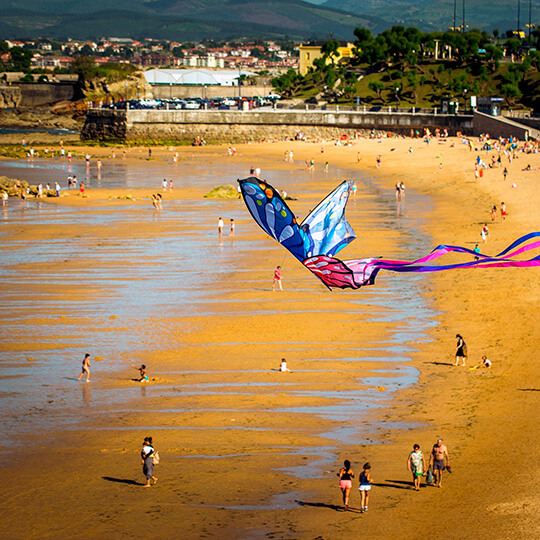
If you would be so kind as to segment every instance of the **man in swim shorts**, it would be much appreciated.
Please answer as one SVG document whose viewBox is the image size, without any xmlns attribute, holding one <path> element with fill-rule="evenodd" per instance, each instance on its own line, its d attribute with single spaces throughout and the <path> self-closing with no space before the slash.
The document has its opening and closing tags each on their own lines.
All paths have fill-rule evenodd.
<svg viewBox="0 0 540 540">
<path fill-rule="evenodd" d="M 439 438 L 434 446 L 433 446 L 429 461 L 428 470 L 433 465 L 433 472 L 438 488 L 442 487 L 442 478 L 443 472 L 449 465 L 449 457 L 448 453 L 447 448 L 444 444 L 442 439 Z"/>
</svg>

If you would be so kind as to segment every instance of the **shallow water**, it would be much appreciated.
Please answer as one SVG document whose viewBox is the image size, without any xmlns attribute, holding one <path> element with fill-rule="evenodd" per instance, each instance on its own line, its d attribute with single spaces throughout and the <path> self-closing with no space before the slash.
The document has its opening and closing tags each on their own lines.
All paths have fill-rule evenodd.
<svg viewBox="0 0 540 540">
<path fill-rule="evenodd" d="M 3 250 L 0 271 L 2 339 L 6 347 L 0 354 L 0 405 L 10 446 L 37 428 L 83 430 L 87 419 L 91 425 L 92 413 L 106 402 L 111 425 L 104 424 L 101 429 L 198 429 L 193 427 L 169 426 L 159 421 L 159 413 L 185 413 L 189 408 L 156 409 L 155 426 L 122 427 L 114 423 L 114 413 L 154 410 L 147 400 L 177 395 L 249 396 L 265 387 L 303 399 L 305 404 L 271 409 L 275 412 L 320 416 L 337 422 L 335 429 L 320 435 L 337 443 L 366 443 L 377 426 L 357 427 L 358 421 L 367 410 L 387 406 L 395 391 L 415 383 L 419 372 L 408 364 L 416 345 L 427 339 L 426 330 L 435 324 L 435 313 L 422 296 L 423 276 L 380 274 L 376 286 L 353 292 L 336 291 L 328 294 L 343 295 L 348 304 L 341 313 L 365 312 L 369 321 L 389 324 L 385 342 L 365 341 L 361 347 L 345 346 L 343 358 L 332 355 L 331 343 L 319 344 L 306 335 L 306 341 L 283 342 L 283 349 L 303 362 L 302 374 L 326 372 L 325 363 L 340 362 L 340 369 L 363 370 L 366 362 L 376 362 L 383 369 L 367 370 L 364 377 L 355 378 L 358 390 L 335 391 L 319 383 L 310 391 L 295 380 L 268 382 L 269 370 L 197 370 L 180 372 L 204 377 L 219 374 L 227 380 L 193 385 L 162 383 L 118 389 L 103 387 L 98 383 L 76 384 L 82 353 L 99 349 L 99 356 L 115 360 L 95 364 L 94 372 L 114 373 L 125 368 L 132 357 L 143 358 L 146 351 L 168 346 L 167 318 L 214 315 L 216 303 L 229 302 L 233 315 L 276 314 L 276 305 L 265 296 L 268 289 L 267 279 L 251 275 L 248 258 L 269 249 L 262 231 L 251 239 L 218 242 L 215 236 L 216 209 L 220 201 L 169 201 L 159 217 L 149 208 L 120 207 L 64 208 L 28 200 L 24 209 L 14 200 L 0 217 L 0 234 Z M 228 162 L 225 174 L 220 166 L 193 162 L 177 164 L 129 163 L 118 160 L 105 163 L 99 180 L 94 166 L 87 172 L 84 163 L 48 160 L 0 162 L 0 173 L 43 183 L 65 178 L 69 170 L 81 179 L 87 174 L 89 187 L 159 187 L 163 174 L 175 181 L 175 189 L 200 185 L 210 188 L 247 176 L 244 165 Z M 409 191 L 406 204 L 397 209 L 392 190 L 382 190 L 367 178 L 356 178 L 360 194 L 349 205 L 348 216 L 389 231 L 400 238 L 401 246 L 412 258 L 432 247 L 423 227 L 423 217 L 430 206 L 427 199 Z M 30 224 L 38 228 L 61 224 L 66 227 L 113 228 L 127 223 L 141 229 L 157 222 L 172 224 L 171 231 L 154 236 L 101 240 L 97 232 L 69 240 L 51 238 L 32 243 L 8 236 L 1 224 Z M 313 477 L 335 460 L 335 446 L 297 450 L 313 457 L 307 464 L 285 471 L 300 477 Z M 262 171 L 265 178 L 292 193 L 303 185 L 304 171 Z M 226 298 L 234 289 L 225 278 L 233 272 L 245 274 L 244 287 L 258 296 L 256 305 L 251 294 L 247 300 Z M 308 295 L 320 285 L 307 271 L 298 278 L 291 278 L 287 286 L 297 294 Z M 314 310 L 301 311 L 293 298 L 283 298 L 279 310 L 308 315 Z M 84 270 L 55 272 L 54 264 L 85 261 Z M 219 344 L 228 348 L 264 345 L 248 338 Z M 249 221 L 245 208 L 239 203 L 229 217 Z M 235 409 L 198 409 L 202 412 L 261 412 L 239 406 Z M 196 234 L 175 234 L 174 225 L 180 222 Z M 313 190 L 313 179 L 329 180 L 321 172 L 309 177 L 308 191 Z M 174 378 L 177 370 L 154 373 L 161 379 Z M 237 379 L 248 372 L 258 379 L 240 384 Z M 360 198 L 363 191 L 370 195 L 369 213 Z M 333 170 L 335 177 L 350 178 L 350 171 Z M 32 351 L 32 342 L 47 346 L 42 350 Z M 316 312 L 326 313 L 324 296 Z M 46 265 L 50 271 L 37 273 L 37 265 Z M 237 426 L 233 429 L 258 430 L 267 428 Z M 281 247 L 274 245 L 276 259 L 282 257 Z M 319 354 L 310 357 L 308 351 L 315 345 Z M 82 318 L 88 322 L 82 327 L 72 321 Z M 204 429 L 232 429 L 217 424 Z M 352 246 L 361 251 L 361 237 Z M 49 321 L 48 325 L 37 324 L 34 320 Z M 358 257 L 373 255 L 357 252 Z M 81 300 L 80 290 L 87 292 Z"/>
</svg>

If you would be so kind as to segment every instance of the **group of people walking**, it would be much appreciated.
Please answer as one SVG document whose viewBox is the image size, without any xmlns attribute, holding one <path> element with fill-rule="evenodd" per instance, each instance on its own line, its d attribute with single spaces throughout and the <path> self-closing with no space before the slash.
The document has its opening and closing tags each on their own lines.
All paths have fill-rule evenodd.
<svg viewBox="0 0 540 540">
<path fill-rule="evenodd" d="M 451 472 L 449 454 L 446 446 L 440 437 L 433 446 L 429 459 L 427 468 L 425 458 L 419 444 L 414 444 L 412 452 L 408 455 L 407 462 L 407 469 L 412 475 L 412 483 L 414 491 L 419 491 L 422 477 L 426 475 L 426 484 L 435 485 L 441 489 L 442 486 L 443 471 Z M 360 507 L 360 512 L 364 514 L 368 509 L 370 493 L 373 483 L 373 479 L 371 475 L 371 465 L 367 461 L 363 466 L 359 477 Z M 344 509 L 349 511 L 349 500 L 355 474 L 352 468 L 350 460 L 345 460 L 343 466 L 337 474 L 339 477 L 339 487 L 342 493 Z"/>
</svg>

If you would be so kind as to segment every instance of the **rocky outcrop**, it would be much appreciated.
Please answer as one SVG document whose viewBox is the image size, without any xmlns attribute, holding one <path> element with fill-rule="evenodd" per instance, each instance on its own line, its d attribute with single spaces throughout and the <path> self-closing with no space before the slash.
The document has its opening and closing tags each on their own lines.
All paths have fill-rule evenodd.
<svg viewBox="0 0 540 540">
<path fill-rule="evenodd" d="M 81 133 L 81 140 L 111 141 L 121 141 L 127 139 L 127 124 L 126 111 L 122 111 L 102 109 L 88 111 Z"/>
<path fill-rule="evenodd" d="M 22 99 L 22 95 L 20 87 L 16 86 L 6 85 L 0 85 L 0 109 L 17 108 L 20 104 Z"/>
</svg>

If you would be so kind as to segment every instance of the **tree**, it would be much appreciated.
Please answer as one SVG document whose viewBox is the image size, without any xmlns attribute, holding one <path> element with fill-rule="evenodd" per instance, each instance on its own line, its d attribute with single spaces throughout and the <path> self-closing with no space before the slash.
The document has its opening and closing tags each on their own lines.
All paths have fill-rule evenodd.
<svg viewBox="0 0 540 540">
<path fill-rule="evenodd" d="M 172 49 L 172 53 L 174 57 L 179 58 L 184 58 L 185 55 L 181 47 L 175 47 Z"/>
<path fill-rule="evenodd" d="M 414 102 L 416 106 L 418 99 L 418 92 L 419 84 L 420 84 L 418 79 L 417 72 L 413 70 L 409 70 L 408 72 L 407 70 L 406 76 L 409 87 L 411 87 L 414 98 Z"/>
<path fill-rule="evenodd" d="M 80 54 L 87 56 L 90 56 L 95 54 L 95 53 L 91 46 L 87 44 L 85 44 L 80 50 Z"/>
<path fill-rule="evenodd" d="M 328 40 L 323 44 L 321 48 L 321 52 L 324 58 L 329 58 L 334 65 L 335 60 L 338 55 L 339 43 L 337 40 Z"/>
<path fill-rule="evenodd" d="M 11 64 L 14 71 L 25 71 L 29 70 L 31 65 L 31 61 L 33 57 L 33 53 L 29 50 L 24 49 L 19 47 L 12 47 L 10 50 Z"/>
<path fill-rule="evenodd" d="M 369 82 L 368 87 L 371 91 L 376 92 L 378 98 L 384 103 L 384 100 L 382 96 L 382 91 L 384 90 L 385 86 L 382 82 L 378 81 L 371 81 L 373 82 Z"/>
<path fill-rule="evenodd" d="M 507 83 L 500 86 L 500 90 L 503 96 L 506 98 L 508 105 L 512 106 L 516 101 L 518 99 L 522 97 L 522 93 L 519 88 L 519 86 L 515 83 Z"/>
<path fill-rule="evenodd" d="M 82 84 L 90 80 L 95 76 L 96 72 L 96 64 L 94 59 L 84 55 L 80 55 L 71 60 L 71 67 L 74 72 L 79 75 L 79 81 Z"/>
<path fill-rule="evenodd" d="M 372 34 L 370 30 L 369 29 L 361 28 L 359 27 L 354 30 L 354 34 L 357 39 L 356 44 L 360 46 L 365 43 L 368 42 L 372 41 L 374 39 Z"/>
</svg>

